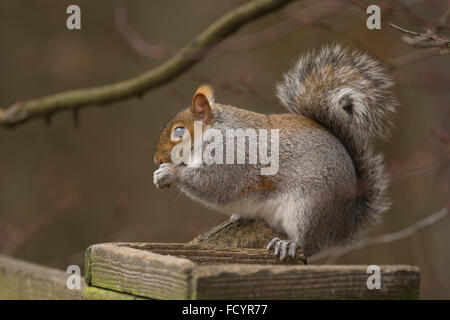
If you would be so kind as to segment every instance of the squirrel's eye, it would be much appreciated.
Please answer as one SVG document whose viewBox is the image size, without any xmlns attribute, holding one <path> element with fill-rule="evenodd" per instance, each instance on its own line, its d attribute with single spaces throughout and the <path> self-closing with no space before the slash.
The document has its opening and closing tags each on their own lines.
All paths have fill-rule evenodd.
<svg viewBox="0 0 450 320">
<path fill-rule="evenodd" d="M 185 135 L 185 128 L 183 126 L 180 126 L 176 127 L 173 131 L 173 138 L 175 138 L 177 140 L 181 138 Z"/>
</svg>

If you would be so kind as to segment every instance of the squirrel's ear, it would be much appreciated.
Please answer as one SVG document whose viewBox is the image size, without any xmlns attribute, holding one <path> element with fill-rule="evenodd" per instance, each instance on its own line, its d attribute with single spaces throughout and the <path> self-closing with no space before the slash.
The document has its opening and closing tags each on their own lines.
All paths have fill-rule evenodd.
<svg viewBox="0 0 450 320">
<path fill-rule="evenodd" d="M 192 102 L 191 111 L 197 116 L 208 123 L 211 118 L 211 108 L 214 104 L 214 94 L 213 89 L 207 85 L 203 85 L 198 88 L 193 97 Z"/>
</svg>

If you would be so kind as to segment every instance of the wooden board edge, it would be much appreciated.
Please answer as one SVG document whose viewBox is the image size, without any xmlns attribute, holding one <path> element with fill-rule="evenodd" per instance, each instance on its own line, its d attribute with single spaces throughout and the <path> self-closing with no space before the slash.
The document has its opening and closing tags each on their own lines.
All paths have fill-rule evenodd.
<svg viewBox="0 0 450 320">
<path fill-rule="evenodd" d="M 194 263 L 186 259 L 174 257 L 169 255 L 162 255 L 139 249 L 132 248 L 111 243 L 92 245 L 90 248 L 89 253 L 86 259 L 89 266 L 90 285 L 102 288 L 149 298 L 170 299 L 189 299 L 191 293 L 190 284 L 191 272 L 196 266 Z M 123 274 L 123 270 L 137 274 L 141 273 L 149 283 L 158 283 L 159 288 L 149 286 L 145 287 L 145 282 L 126 278 Z M 165 280 L 170 290 L 166 290 L 161 287 Z M 128 270 L 131 265 L 134 270 Z"/>
<path fill-rule="evenodd" d="M 418 267 L 406 265 L 379 265 L 381 273 L 381 288 L 371 290 L 367 289 L 367 280 L 371 274 L 367 272 L 368 265 L 306 266 L 235 265 L 225 265 L 200 266 L 193 271 L 192 278 L 192 299 L 208 300 L 213 299 L 344 299 L 419 299 L 420 277 L 420 271 Z"/>
<path fill-rule="evenodd" d="M 159 254 L 146 250 L 133 247 L 128 245 L 130 243 L 102 243 L 100 244 L 95 244 L 90 246 L 89 253 L 89 259 L 86 259 L 88 263 L 90 269 L 91 265 L 92 259 L 99 250 L 103 250 L 113 254 L 135 255 L 135 256 L 146 260 L 150 259 L 153 261 L 164 262 L 167 266 L 180 268 L 184 271 L 189 271 L 195 267 L 195 263 L 187 259 L 173 256 L 169 255 L 163 255 Z"/>
<path fill-rule="evenodd" d="M 107 289 L 90 286 L 85 286 L 82 291 L 81 296 L 82 300 L 148 300 L 148 298 L 138 296 L 130 294 L 124 293 L 119 292 Z"/>
<path fill-rule="evenodd" d="M 5 256 L 0 256 L 0 299 L 26 300 L 30 299 L 37 300 L 77 300 L 81 299 L 81 290 L 67 288 L 66 283 L 69 274 L 61 270 L 47 267 L 33 263 Z M 81 277 L 81 287 L 84 287 L 84 279 Z"/>
<path fill-rule="evenodd" d="M 85 281 L 87 285 L 91 285 L 91 279 L 92 281 L 91 274 L 91 267 L 90 263 L 91 255 L 92 245 L 88 247 L 85 252 L 85 262 L 84 260 L 85 268 Z"/>
</svg>

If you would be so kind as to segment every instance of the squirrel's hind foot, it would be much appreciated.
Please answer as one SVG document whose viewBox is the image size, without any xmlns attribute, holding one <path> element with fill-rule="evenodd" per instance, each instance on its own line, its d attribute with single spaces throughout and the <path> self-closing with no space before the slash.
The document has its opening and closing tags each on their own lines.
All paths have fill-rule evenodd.
<svg viewBox="0 0 450 320">
<path fill-rule="evenodd" d="M 297 243 L 293 241 L 289 240 L 281 240 L 278 238 L 273 238 L 269 243 L 265 249 L 270 250 L 273 246 L 274 248 L 274 254 L 275 256 L 279 256 L 280 260 L 281 261 L 283 261 L 286 257 L 288 253 L 293 259 L 295 255 L 297 247 Z"/>
</svg>

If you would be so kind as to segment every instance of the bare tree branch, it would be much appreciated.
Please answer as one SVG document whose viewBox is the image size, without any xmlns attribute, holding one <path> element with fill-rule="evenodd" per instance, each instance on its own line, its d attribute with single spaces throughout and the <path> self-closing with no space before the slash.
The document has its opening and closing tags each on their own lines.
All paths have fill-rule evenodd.
<svg viewBox="0 0 450 320">
<path fill-rule="evenodd" d="M 171 54 L 175 53 L 172 47 L 170 50 L 167 46 L 156 44 L 152 44 L 146 41 L 132 28 L 128 22 L 125 8 L 122 1 L 118 0 L 114 0 L 114 17 L 115 25 L 122 37 L 133 50 L 136 53 L 140 56 L 156 60 L 160 60 L 166 58 Z"/>
<path fill-rule="evenodd" d="M 409 165 L 403 163 L 400 170 L 395 170 L 391 169 L 390 172 L 392 176 L 391 183 L 398 183 L 405 180 L 412 176 L 416 176 L 436 169 L 444 165 L 448 165 L 450 162 L 450 148 L 447 148 L 443 153 L 425 162 L 412 165 L 408 166 Z"/>
<path fill-rule="evenodd" d="M 222 40 L 236 31 L 245 24 L 285 6 L 294 0 L 253 0 L 227 13 L 199 34 L 196 38 L 161 65 L 133 78 L 108 85 L 98 87 L 73 90 L 23 102 L 18 102 L 4 109 L 0 109 L 0 126 L 13 126 L 37 117 L 51 117 L 54 113 L 66 110 L 77 110 L 81 107 L 96 105 L 101 105 L 135 96 L 139 97 L 151 89 L 166 83 L 186 71 L 203 58 L 205 54 L 217 45 Z"/>
<path fill-rule="evenodd" d="M 449 46 L 450 48 L 450 41 L 438 35 L 438 33 L 444 29 L 448 21 L 450 13 L 450 6 L 448 5 L 446 10 L 439 20 L 435 24 L 434 28 L 427 29 L 427 33 L 422 33 L 409 30 L 398 26 L 390 22 L 390 26 L 402 32 L 412 36 L 403 36 L 402 40 L 411 47 L 424 49 L 423 50 L 419 50 L 394 59 L 388 62 L 388 66 L 392 69 L 397 69 L 409 64 L 429 58 L 438 55 L 445 55 L 450 53 Z M 424 24 L 425 21 L 412 13 L 406 5 L 401 0 L 400 3 L 411 19 L 412 20 L 420 24 Z"/>
<path fill-rule="evenodd" d="M 281 13 L 277 15 L 283 19 L 280 22 L 254 34 L 232 37 L 228 38 L 223 41 L 208 53 L 208 57 L 214 57 L 220 55 L 236 52 L 247 51 L 261 47 L 279 39 L 299 27 L 306 28 L 310 27 L 330 29 L 330 26 L 325 24 L 322 20 L 329 16 L 345 9 L 348 5 L 347 1 L 343 0 L 326 0 L 309 6 L 294 14 L 290 13 Z M 127 43 L 137 55 L 154 60 L 160 60 L 175 52 L 177 48 L 169 47 L 164 45 L 149 43 L 135 30 L 130 26 L 126 17 L 125 9 L 122 1 L 116 0 L 114 8 L 115 14 L 115 24 L 117 29 Z"/>
<path fill-rule="evenodd" d="M 408 34 L 416 36 L 414 37 L 403 37 L 403 41 L 412 46 L 424 48 L 425 47 L 439 47 L 446 48 L 450 46 L 450 41 L 441 38 L 436 34 L 432 32 L 426 34 L 412 31 L 402 28 L 390 22 L 390 26 L 402 32 Z"/>
<path fill-rule="evenodd" d="M 434 224 L 448 216 L 450 203 L 447 206 L 425 218 L 402 230 L 388 234 L 378 236 L 365 240 L 361 241 L 357 244 L 351 247 L 328 250 L 309 259 L 309 261 L 316 261 L 328 258 L 326 262 L 328 264 L 333 264 L 335 263 L 344 256 L 351 252 L 379 244 L 385 244 L 400 240 L 408 237 L 422 229 L 423 229 Z"/>
</svg>

